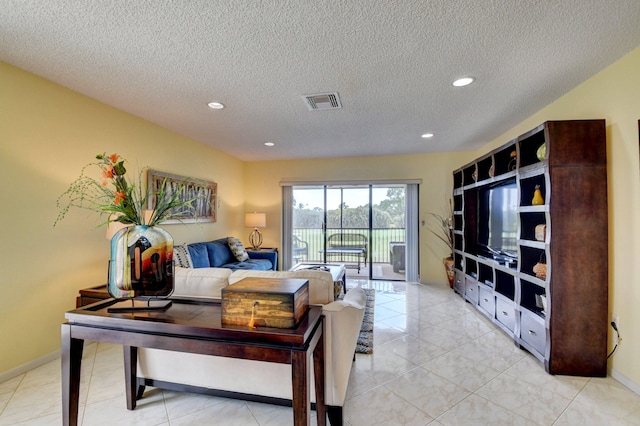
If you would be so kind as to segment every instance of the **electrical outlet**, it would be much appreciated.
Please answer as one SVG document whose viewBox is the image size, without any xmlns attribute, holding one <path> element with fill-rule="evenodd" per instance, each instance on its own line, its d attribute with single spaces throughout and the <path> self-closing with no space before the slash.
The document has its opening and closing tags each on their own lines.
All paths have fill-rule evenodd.
<svg viewBox="0 0 640 426">
<path fill-rule="evenodd" d="M 620 326 L 620 319 L 618 314 L 612 314 L 611 321 L 616 324 L 616 328 L 618 329 L 619 332 Z"/>
</svg>

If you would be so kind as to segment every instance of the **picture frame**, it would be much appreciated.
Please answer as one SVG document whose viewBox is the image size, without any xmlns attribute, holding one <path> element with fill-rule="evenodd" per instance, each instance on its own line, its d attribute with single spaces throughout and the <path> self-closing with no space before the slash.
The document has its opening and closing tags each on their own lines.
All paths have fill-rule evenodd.
<svg viewBox="0 0 640 426">
<path fill-rule="evenodd" d="M 206 222 L 217 222 L 217 183 L 209 181 L 191 178 L 158 171 L 149 169 L 147 182 L 149 194 L 154 194 L 158 192 L 165 181 L 165 191 L 181 190 L 179 197 L 182 201 L 193 200 L 195 214 L 189 215 L 178 216 L 163 222 L 165 224 Z M 155 209 L 156 201 L 156 196 L 150 195 L 148 203 L 148 209 Z"/>
</svg>

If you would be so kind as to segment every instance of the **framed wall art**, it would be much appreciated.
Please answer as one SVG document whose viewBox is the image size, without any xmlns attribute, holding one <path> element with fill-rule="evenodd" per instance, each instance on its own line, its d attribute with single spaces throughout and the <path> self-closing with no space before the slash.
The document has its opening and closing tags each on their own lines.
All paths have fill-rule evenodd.
<svg viewBox="0 0 640 426">
<path fill-rule="evenodd" d="M 208 181 L 190 178 L 152 170 L 148 170 L 148 184 L 149 194 L 153 194 L 157 193 L 165 182 L 165 191 L 175 192 L 179 192 L 179 198 L 184 201 L 191 200 L 194 207 L 195 214 L 188 214 L 180 215 L 179 212 L 175 212 L 174 218 L 164 222 L 165 224 L 180 223 L 211 222 L 217 222 L 217 183 Z M 154 209 L 156 204 L 156 196 L 149 196 L 148 209 Z"/>
</svg>

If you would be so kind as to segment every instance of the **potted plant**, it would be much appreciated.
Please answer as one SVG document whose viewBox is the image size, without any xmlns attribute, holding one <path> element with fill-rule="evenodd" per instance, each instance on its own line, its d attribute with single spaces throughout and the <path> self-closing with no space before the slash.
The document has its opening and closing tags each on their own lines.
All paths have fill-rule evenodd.
<svg viewBox="0 0 640 426">
<path fill-rule="evenodd" d="M 433 217 L 437 225 L 430 227 L 429 231 L 448 247 L 449 255 L 443 259 L 443 262 L 449 283 L 450 287 L 453 288 L 454 280 L 454 268 L 453 249 L 454 251 L 453 242 L 454 244 L 453 235 L 453 208 L 451 199 L 449 199 L 449 204 L 447 214 L 441 215 L 434 213 L 428 212 L 429 215 Z"/>
</svg>

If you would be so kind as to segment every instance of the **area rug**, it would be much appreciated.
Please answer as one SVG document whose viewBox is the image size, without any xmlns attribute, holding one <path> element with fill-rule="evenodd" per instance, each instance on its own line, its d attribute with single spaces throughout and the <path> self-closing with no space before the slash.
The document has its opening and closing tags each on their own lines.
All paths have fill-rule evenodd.
<svg viewBox="0 0 640 426">
<path fill-rule="evenodd" d="M 356 353 L 365 354 L 369 354 L 373 353 L 373 337 L 374 317 L 375 295 L 375 289 L 364 289 L 366 294 L 366 303 L 364 316 L 356 347 Z"/>
</svg>

